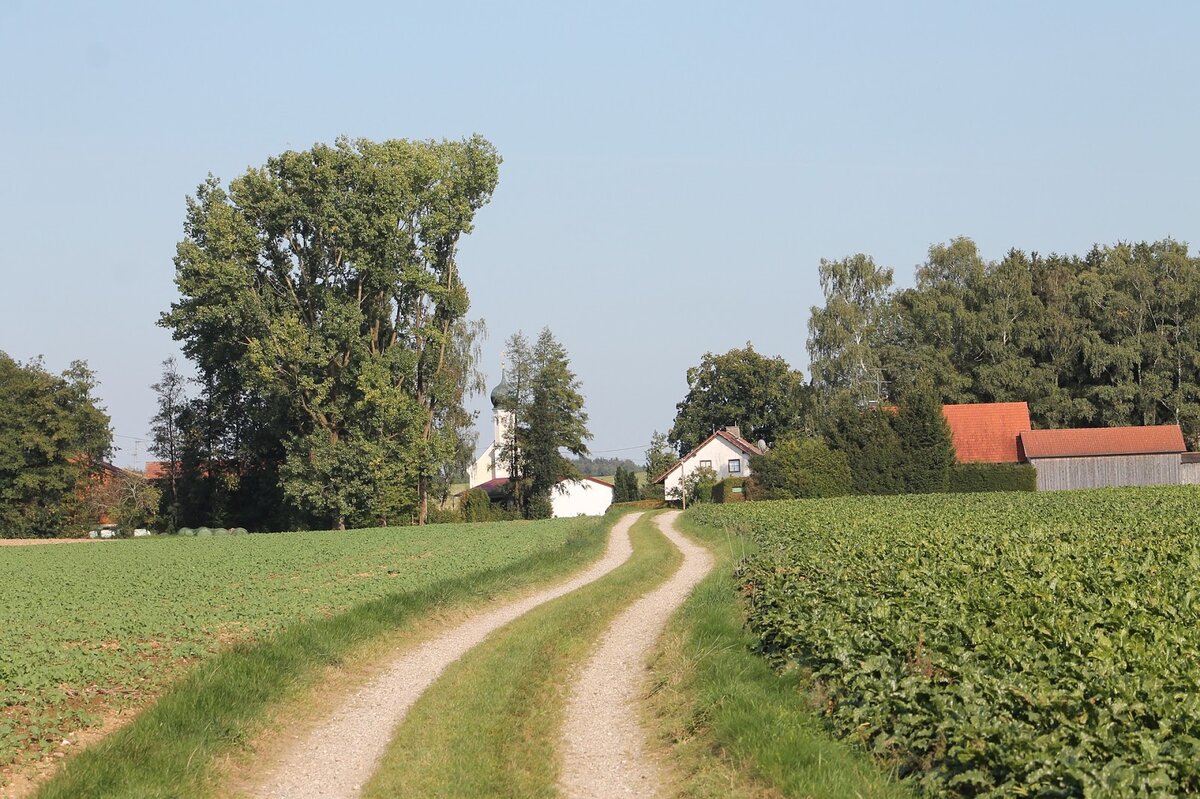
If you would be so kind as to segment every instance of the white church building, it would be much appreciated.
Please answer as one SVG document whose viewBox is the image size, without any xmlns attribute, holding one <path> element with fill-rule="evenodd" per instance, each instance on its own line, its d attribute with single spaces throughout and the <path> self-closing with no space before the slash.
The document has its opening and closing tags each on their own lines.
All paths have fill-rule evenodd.
<svg viewBox="0 0 1200 799">
<path fill-rule="evenodd" d="M 504 443 L 511 435 L 515 422 L 513 413 L 500 407 L 510 398 L 512 390 L 503 374 L 501 381 L 491 392 L 493 431 L 492 442 L 468 469 L 469 488 L 482 488 L 491 496 L 497 495 L 512 475 L 501 454 Z M 603 515 L 612 503 L 614 486 L 608 482 L 591 477 L 584 477 L 578 480 L 562 480 L 551 491 L 552 516 L 556 518 Z"/>
</svg>

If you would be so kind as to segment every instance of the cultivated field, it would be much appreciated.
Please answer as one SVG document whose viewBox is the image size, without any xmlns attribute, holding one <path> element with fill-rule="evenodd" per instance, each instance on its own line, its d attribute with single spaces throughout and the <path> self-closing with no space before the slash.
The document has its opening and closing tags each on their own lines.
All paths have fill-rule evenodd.
<svg viewBox="0 0 1200 799">
<path fill-rule="evenodd" d="M 690 513 L 696 521 L 742 529 L 760 545 L 738 571 L 758 648 L 776 667 L 807 672 L 814 702 L 832 726 L 937 796 L 1171 796 L 1200 790 L 1200 490 L 1186 487 L 1036 494 L 948 495 L 842 499 L 695 507 Z"/>
<path fill-rule="evenodd" d="M 67 547 L 0 547 L 0 766 L 51 749 L 72 732 L 109 712 L 154 693 L 189 664 L 239 641 L 262 637 L 301 620 L 329 616 L 375 598 L 427 588 L 447 580 L 492 572 L 558 548 L 592 521 L 560 520 L 530 523 L 506 523 L 202 538 L 163 538 Z"/>
</svg>

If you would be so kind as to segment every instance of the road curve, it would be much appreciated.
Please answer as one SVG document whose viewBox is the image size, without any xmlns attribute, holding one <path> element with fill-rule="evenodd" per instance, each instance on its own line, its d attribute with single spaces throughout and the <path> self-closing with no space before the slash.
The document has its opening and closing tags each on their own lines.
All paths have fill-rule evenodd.
<svg viewBox="0 0 1200 799">
<path fill-rule="evenodd" d="M 633 552 L 629 532 L 640 513 L 623 516 L 614 527 L 603 557 L 577 576 L 542 591 L 482 613 L 431 640 L 399 655 L 380 675 L 357 691 L 306 737 L 291 747 L 252 794 L 263 799 L 351 799 L 358 796 L 380 761 L 397 726 L 423 692 L 452 664 L 494 631 L 536 607 L 601 578 L 629 559 Z"/>
</svg>

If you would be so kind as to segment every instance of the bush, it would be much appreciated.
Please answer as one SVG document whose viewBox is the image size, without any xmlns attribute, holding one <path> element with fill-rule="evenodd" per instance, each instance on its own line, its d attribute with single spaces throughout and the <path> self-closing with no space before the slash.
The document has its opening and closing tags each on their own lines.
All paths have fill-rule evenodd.
<svg viewBox="0 0 1200 799">
<path fill-rule="evenodd" d="M 754 484 L 751 490 L 751 499 L 780 499 L 834 497 L 849 494 L 854 483 L 847 456 L 844 452 L 832 449 L 821 439 L 783 439 L 763 455 L 751 456 L 750 463 Z"/>
<path fill-rule="evenodd" d="M 1036 468 L 1028 464 L 998 463 L 971 463 L 969 464 L 956 464 L 951 467 L 948 484 L 948 491 L 954 493 L 991 492 L 998 491 L 1036 491 Z"/>
<path fill-rule="evenodd" d="M 493 516 L 492 504 L 489 495 L 482 489 L 474 488 L 466 491 L 460 496 L 460 508 L 463 521 L 470 522 L 479 522 L 491 520 Z"/>
<path fill-rule="evenodd" d="M 716 503 L 741 502 L 747 500 L 746 491 L 747 478 L 730 477 L 721 481 L 714 486 L 712 492 L 712 501 Z"/>
</svg>

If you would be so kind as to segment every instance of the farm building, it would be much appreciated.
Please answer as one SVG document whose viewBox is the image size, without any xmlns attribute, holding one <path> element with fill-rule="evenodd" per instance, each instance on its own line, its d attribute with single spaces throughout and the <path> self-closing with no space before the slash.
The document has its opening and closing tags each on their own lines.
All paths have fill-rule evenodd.
<svg viewBox="0 0 1200 799">
<path fill-rule="evenodd" d="M 716 431 L 667 470 L 651 482 L 664 484 L 665 495 L 669 498 L 678 496 L 682 481 L 697 469 L 706 468 L 712 469 L 718 480 L 730 477 L 745 477 L 750 475 L 749 460 L 750 456 L 763 454 L 761 449 L 742 438 L 738 426 L 729 426 Z"/>
<path fill-rule="evenodd" d="M 1186 448 L 1180 427 L 1176 425 L 1153 426 L 1022 431 L 1017 440 L 1021 457 L 1036 467 L 1038 491 L 1140 485 L 1176 485 L 1181 483 L 1181 464 Z"/>
</svg>

